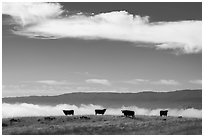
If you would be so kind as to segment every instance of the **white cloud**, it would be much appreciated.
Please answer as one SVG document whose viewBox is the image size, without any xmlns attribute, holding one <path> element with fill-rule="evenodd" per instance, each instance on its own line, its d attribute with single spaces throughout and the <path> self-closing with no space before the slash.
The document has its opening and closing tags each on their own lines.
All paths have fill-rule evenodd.
<svg viewBox="0 0 204 137">
<path fill-rule="evenodd" d="M 166 80 L 162 79 L 162 80 L 150 82 L 153 84 L 160 85 L 173 85 L 171 86 L 175 85 L 174 86 L 181 84 L 180 83 L 174 80 Z"/>
<path fill-rule="evenodd" d="M 68 16 L 63 14 L 70 13 L 67 11 L 63 10 L 61 5 L 57 3 L 3 3 L 3 14 L 11 15 L 15 19 L 17 24 L 16 28 L 13 32 L 18 35 L 22 35 L 33 38 L 41 38 L 45 39 L 62 38 L 70 37 L 74 38 L 93 39 L 105 39 L 127 41 L 137 43 L 138 41 L 148 43 L 153 43 L 156 49 L 171 49 L 185 53 L 197 53 L 202 51 L 202 21 L 196 21 L 192 20 L 188 21 L 160 22 L 149 22 L 148 16 L 142 17 L 138 15 L 132 15 L 125 11 L 117 11 L 105 13 L 86 15 L 82 13 Z"/>
<path fill-rule="evenodd" d="M 62 81 L 48 80 L 42 80 L 38 81 L 35 81 L 38 83 L 50 85 L 66 85 L 71 83 L 68 83 L 68 82 L 64 80 Z"/>
<path fill-rule="evenodd" d="M 123 81 L 123 83 L 134 84 L 146 84 L 161 85 L 178 85 L 181 84 L 177 81 L 173 80 L 168 80 L 162 79 L 157 81 L 153 81 L 145 79 L 132 79 L 134 80 Z"/>
<path fill-rule="evenodd" d="M 103 106 L 90 104 L 88 105 L 84 105 L 82 104 L 79 106 L 67 104 L 60 104 L 55 106 L 41 105 L 23 103 L 17 104 L 13 104 L 3 103 L 2 106 L 2 117 L 5 118 L 17 117 L 34 116 L 60 116 L 64 115 L 62 111 L 64 109 L 72 109 L 75 111 L 75 115 L 93 115 L 95 109 L 99 109 L 103 108 Z M 136 115 L 145 115 L 150 116 L 154 115 L 159 116 L 159 113 L 161 109 L 162 108 L 154 109 L 140 108 L 136 106 L 128 106 L 130 107 L 112 108 L 107 108 L 105 114 L 110 115 L 122 115 L 121 110 L 124 109 L 129 109 L 135 111 Z M 165 108 L 169 110 L 168 113 L 169 116 L 176 116 L 176 117 L 181 115 L 184 117 L 189 117 L 202 118 L 202 110 L 194 109 L 195 108 L 183 109 L 171 109 Z"/>
<path fill-rule="evenodd" d="M 3 3 L 2 10 L 4 15 L 5 14 L 10 15 L 14 17 L 16 20 L 16 22 L 23 26 L 30 25 L 36 25 L 44 21 L 51 19 L 56 19 L 60 14 L 64 12 L 61 5 L 57 3 L 39 3 L 35 2 L 37 3 Z"/>
<path fill-rule="evenodd" d="M 190 80 L 189 83 L 202 85 L 202 80 Z"/>
<path fill-rule="evenodd" d="M 133 84 L 140 84 L 149 82 L 149 80 L 143 79 L 134 79 L 132 80 L 124 81 L 124 83 Z"/>
<path fill-rule="evenodd" d="M 86 83 L 93 84 L 100 84 L 108 86 L 112 85 L 111 84 L 108 80 L 104 79 L 88 79 L 87 78 Z"/>
</svg>

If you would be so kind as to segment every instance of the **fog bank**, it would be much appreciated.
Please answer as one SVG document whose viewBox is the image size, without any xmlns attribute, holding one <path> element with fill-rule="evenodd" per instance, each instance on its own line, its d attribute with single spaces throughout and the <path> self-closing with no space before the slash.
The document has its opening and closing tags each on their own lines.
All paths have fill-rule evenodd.
<svg viewBox="0 0 204 137">
<path fill-rule="evenodd" d="M 13 104 L 3 103 L 2 108 L 2 117 L 5 118 L 17 117 L 42 116 L 60 116 L 64 115 L 62 111 L 64 109 L 73 109 L 76 116 L 77 115 L 94 115 L 95 113 L 95 109 L 102 109 L 103 107 L 104 106 L 90 104 L 88 105 L 81 104 L 79 107 L 75 105 L 65 104 L 60 104 L 55 106 L 41 105 L 30 104 L 24 103 Z M 174 117 L 180 116 L 187 117 L 202 118 L 202 110 L 192 108 L 186 109 L 174 109 L 162 108 L 154 109 L 140 108 L 136 106 L 128 106 L 130 107 L 112 108 L 107 108 L 105 114 L 110 115 L 122 115 L 121 110 L 123 109 L 127 109 L 135 111 L 135 114 L 138 115 L 158 116 L 161 109 L 168 109 L 168 116 L 176 116 Z"/>
</svg>

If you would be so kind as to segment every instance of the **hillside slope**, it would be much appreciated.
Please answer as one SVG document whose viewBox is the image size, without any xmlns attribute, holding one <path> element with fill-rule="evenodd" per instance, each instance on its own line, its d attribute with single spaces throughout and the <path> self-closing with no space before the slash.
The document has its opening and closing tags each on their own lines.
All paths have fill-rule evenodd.
<svg viewBox="0 0 204 137">
<path fill-rule="evenodd" d="M 27 103 L 32 104 L 47 105 L 68 104 L 73 104 L 78 106 L 82 104 L 88 104 L 101 105 L 105 107 L 110 107 L 114 108 L 124 106 L 136 106 L 144 108 L 152 108 L 150 109 L 159 108 L 185 108 L 192 107 L 198 109 L 202 109 L 202 90 L 179 90 L 181 91 L 163 92 L 151 92 L 129 93 L 108 93 L 110 92 L 102 93 L 81 93 L 83 92 L 77 93 L 72 93 L 64 94 L 56 96 L 39 96 L 19 97 L 15 97 L 3 98 L 2 101 L 4 103 L 8 103 L 12 104 L 17 103 Z"/>
</svg>

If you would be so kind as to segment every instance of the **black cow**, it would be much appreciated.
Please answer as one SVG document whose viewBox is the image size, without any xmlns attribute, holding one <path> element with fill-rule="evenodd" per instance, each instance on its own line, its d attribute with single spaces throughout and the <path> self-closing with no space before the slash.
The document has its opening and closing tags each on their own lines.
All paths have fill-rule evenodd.
<svg viewBox="0 0 204 137">
<path fill-rule="evenodd" d="M 129 116 L 134 117 L 135 116 L 135 112 L 130 110 L 121 110 L 124 115 L 124 116 L 128 117 Z"/>
<path fill-rule="evenodd" d="M 178 115 L 178 118 L 182 118 L 181 114 L 179 117 Z"/>
<path fill-rule="evenodd" d="M 167 116 L 168 110 L 161 110 L 160 113 L 161 118 L 163 116 Z"/>
<path fill-rule="evenodd" d="M 74 115 L 74 110 L 63 110 L 63 111 L 66 116 L 69 115 Z"/>
<path fill-rule="evenodd" d="M 106 109 L 95 109 L 95 115 L 100 114 L 104 115 L 103 114 L 105 113 Z"/>
</svg>

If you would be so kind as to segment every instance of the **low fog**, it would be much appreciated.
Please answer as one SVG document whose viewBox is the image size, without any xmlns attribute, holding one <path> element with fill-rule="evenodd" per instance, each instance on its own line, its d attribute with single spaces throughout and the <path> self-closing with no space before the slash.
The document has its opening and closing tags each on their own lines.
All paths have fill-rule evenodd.
<svg viewBox="0 0 204 137">
<path fill-rule="evenodd" d="M 64 115 L 62 111 L 64 109 L 73 109 L 76 116 L 77 115 L 94 115 L 95 113 L 95 109 L 102 109 L 103 107 L 104 106 L 90 104 L 88 105 L 83 105 L 83 104 L 79 107 L 74 105 L 64 104 L 60 104 L 55 106 L 51 106 L 39 105 L 23 103 L 17 104 L 13 104 L 3 103 L 2 108 L 2 112 L 3 118 L 20 117 L 39 116 L 60 116 Z M 140 108 L 136 106 L 129 106 L 131 107 L 111 108 L 107 108 L 105 115 L 122 115 L 121 110 L 123 109 L 127 109 L 135 111 L 136 115 L 140 115 L 159 116 L 159 113 L 161 109 L 162 108 L 154 109 Z M 183 109 L 170 109 L 166 108 L 164 109 L 168 109 L 168 116 L 176 116 L 174 117 L 180 116 L 187 117 L 202 118 L 202 110 L 194 109 L 195 108 Z"/>
</svg>

